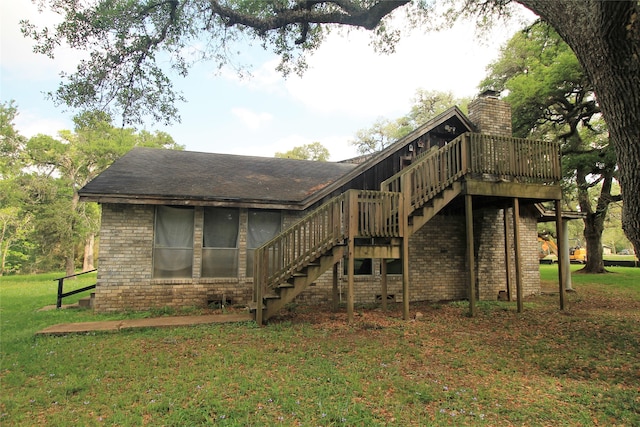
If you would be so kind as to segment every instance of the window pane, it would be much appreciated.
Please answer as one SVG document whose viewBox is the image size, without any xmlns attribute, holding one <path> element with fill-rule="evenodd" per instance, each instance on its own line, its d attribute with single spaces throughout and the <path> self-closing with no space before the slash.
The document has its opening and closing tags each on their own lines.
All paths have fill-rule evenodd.
<svg viewBox="0 0 640 427">
<path fill-rule="evenodd" d="M 402 259 L 388 259 L 386 260 L 387 264 L 387 274 L 391 275 L 393 274 L 397 275 L 401 275 L 402 273 Z"/>
<path fill-rule="evenodd" d="M 204 213 L 203 238 L 203 246 L 217 248 L 237 248 L 239 223 L 239 210 L 232 208 L 205 208 Z"/>
<path fill-rule="evenodd" d="M 157 206 L 156 211 L 155 238 L 155 247 L 162 247 L 185 248 L 193 248 L 194 220 L 194 208 L 185 208 L 165 206 Z"/>
<path fill-rule="evenodd" d="M 215 249 L 207 248 L 202 250 L 202 277 L 237 277 L 238 271 L 238 249 Z"/>
<path fill-rule="evenodd" d="M 354 259 L 354 275 L 372 275 L 373 271 L 372 268 L 372 259 Z M 343 259 L 343 273 L 346 277 L 348 274 L 348 259 Z"/>
<path fill-rule="evenodd" d="M 247 237 L 247 256 L 246 277 L 253 277 L 254 253 L 254 249 L 259 247 L 279 234 L 281 230 L 281 212 L 276 211 L 250 210 L 248 214 Z"/>
<path fill-rule="evenodd" d="M 273 238 L 280 232 L 281 226 L 281 213 L 278 211 L 264 211 L 250 210 L 248 215 L 247 246 L 249 248 L 257 248 Z"/>
<path fill-rule="evenodd" d="M 203 240 L 202 263 L 202 277 L 238 277 L 238 247 L 239 225 L 239 209 L 231 208 L 213 208 L 209 207 L 204 209 Z"/>
<path fill-rule="evenodd" d="M 185 278 L 192 277 L 193 255 L 194 213 L 194 208 L 186 208 L 163 206 L 157 206 L 156 213 L 153 260 L 153 277 L 164 278 Z"/>
<path fill-rule="evenodd" d="M 192 268 L 193 250 L 189 249 L 180 249 L 156 248 L 154 251 L 154 271 L 153 276 L 159 278 L 190 278 L 192 275 Z"/>
</svg>

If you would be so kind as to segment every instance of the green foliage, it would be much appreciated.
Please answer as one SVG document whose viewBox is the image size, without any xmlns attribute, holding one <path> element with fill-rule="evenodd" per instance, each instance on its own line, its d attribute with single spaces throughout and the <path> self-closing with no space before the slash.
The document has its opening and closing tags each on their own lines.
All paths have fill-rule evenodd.
<svg viewBox="0 0 640 427">
<path fill-rule="evenodd" d="M 456 99 L 451 92 L 429 91 L 422 89 L 417 89 L 410 112 L 406 115 L 394 120 L 379 118 L 371 127 L 357 131 L 355 139 L 350 142 L 360 154 L 371 154 L 382 150 L 420 126 L 453 106 L 458 105 L 465 109 L 469 99 Z"/>
<path fill-rule="evenodd" d="M 574 54 L 569 47 L 552 28 L 540 21 L 524 30 L 515 34 L 501 50 L 500 58 L 489 66 L 489 76 L 480 85 L 481 90 L 490 89 L 507 92 L 506 100 L 512 105 L 514 136 L 527 137 L 541 125 L 548 124 L 570 128 L 563 131 L 568 134 L 574 132 L 581 123 L 586 123 L 600 112 L 593 93 L 593 87 Z"/>
<path fill-rule="evenodd" d="M 35 51 L 53 57 L 60 44 L 91 53 L 90 57 L 80 63 L 74 73 L 62 75 L 63 81 L 56 92 L 49 96 L 73 108 L 114 112 L 121 114 L 126 124 L 142 122 L 146 116 L 166 123 L 179 119 L 176 104 L 184 99 L 174 88 L 170 75 L 186 76 L 194 62 L 212 61 L 218 69 L 230 63 L 235 69 L 239 43 L 257 40 L 265 49 L 269 48 L 282 59 L 277 69 L 286 75 L 291 72 L 302 73 L 307 67 L 305 55 L 318 47 L 333 24 L 358 26 L 373 30 L 374 44 L 384 51 L 392 50 L 398 38 L 398 30 L 385 26 L 384 18 L 394 10 L 410 1 L 380 2 L 370 0 L 324 1 L 302 2 L 285 0 L 174 1 L 157 2 L 145 0 L 79 2 L 75 0 L 42 0 L 40 5 L 62 16 L 62 22 L 49 28 L 39 28 L 28 20 L 21 21 L 22 32 L 36 42 Z M 422 1 L 408 8 L 419 15 L 426 8 Z"/>
<path fill-rule="evenodd" d="M 0 182 L 0 245 L 2 260 L 1 272 L 38 271 L 65 268 L 70 275 L 73 271 L 76 263 L 76 254 L 90 236 L 97 234 L 100 226 L 100 211 L 98 205 L 91 203 L 79 203 L 78 191 L 114 161 L 136 146 L 182 149 L 169 135 L 163 132 L 152 133 L 145 131 L 137 133 L 134 129 L 113 127 L 109 116 L 101 112 L 86 112 L 74 118 L 75 131 L 63 130 L 55 137 L 47 135 L 36 135 L 28 140 L 18 135 L 13 128 L 12 121 L 18 110 L 11 104 L 1 106 L 3 152 L 3 173 Z"/>
<path fill-rule="evenodd" d="M 570 48 L 550 26 L 540 21 L 515 35 L 502 50 L 499 59 L 489 67 L 490 74 L 481 84 L 482 89 L 491 88 L 507 92 L 506 100 L 513 106 L 513 124 L 515 136 L 560 140 L 562 144 L 563 156 L 562 162 L 564 178 L 563 187 L 570 200 L 570 208 L 578 209 L 586 215 L 584 222 L 584 234 L 588 255 L 586 270 L 595 273 L 603 272 L 602 246 L 601 239 L 609 203 L 621 200 L 620 191 L 613 192 L 613 183 L 617 176 L 616 155 L 609 143 L 607 126 L 602 119 L 592 84 L 575 55 Z"/>
<path fill-rule="evenodd" d="M 298 146 L 286 152 L 279 152 L 275 153 L 274 157 L 279 158 L 285 158 L 302 160 L 323 161 L 328 161 L 330 154 L 328 149 L 319 142 L 315 142 Z"/>
</svg>

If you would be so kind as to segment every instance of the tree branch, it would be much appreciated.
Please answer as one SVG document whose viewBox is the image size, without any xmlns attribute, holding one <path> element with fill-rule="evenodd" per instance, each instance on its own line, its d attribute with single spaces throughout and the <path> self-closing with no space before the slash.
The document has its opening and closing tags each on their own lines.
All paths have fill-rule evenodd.
<svg viewBox="0 0 640 427">
<path fill-rule="evenodd" d="M 361 27 L 370 30 L 374 29 L 382 19 L 394 10 L 410 2 L 409 0 L 380 1 L 367 8 L 360 7 L 356 2 L 349 0 L 340 0 L 314 1 L 307 3 L 309 7 L 302 8 L 300 4 L 290 8 L 277 10 L 274 15 L 265 17 L 247 14 L 227 6 L 222 5 L 218 0 L 210 0 L 209 5 L 211 13 L 220 16 L 227 26 L 241 25 L 252 28 L 263 33 L 293 24 L 338 24 Z M 313 8 L 318 5 L 336 6 L 343 11 L 329 12 Z"/>
</svg>

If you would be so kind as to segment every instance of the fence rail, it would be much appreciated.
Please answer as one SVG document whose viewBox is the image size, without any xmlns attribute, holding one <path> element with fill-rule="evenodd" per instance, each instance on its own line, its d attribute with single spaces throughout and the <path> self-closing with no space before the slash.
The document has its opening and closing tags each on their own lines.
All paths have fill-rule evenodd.
<svg viewBox="0 0 640 427">
<path fill-rule="evenodd" d="M 97 271 L 97 269 L 94 269 L 83 272 L 58 278 L 53 280 L 58 282 L 56 307 L 57 309 L 61 308 L 62 304 L 62 299 L 66 297 L 86 291 L 92 289 L 96 288 L 96 284 L 85 287 L 64 293 L 63 290 L 64 284 L 64 280 L 69 278 L 73 278 L 79 276 Z"/>
</svg>

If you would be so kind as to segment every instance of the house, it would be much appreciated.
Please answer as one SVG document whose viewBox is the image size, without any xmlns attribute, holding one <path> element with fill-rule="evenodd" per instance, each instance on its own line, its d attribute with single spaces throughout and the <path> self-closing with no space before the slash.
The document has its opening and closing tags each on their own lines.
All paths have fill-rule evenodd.
<svg viewBox="0 0 640 427">
<path fill-rule="evenodd" d="M 217 302 L 251 305 L 260 323 L 276 313 L 288 302 L 346 302 L 351 317 L 354 303 L 402 302 L 406 318 L 410 301 L 469 300 L 472 311 L 476 298 L 494 300 L 500 295 L 517 300 L 540 291 L 536 222 L 540 214 L 536 203 L 561 200 L 559 147 L 555 143 L 512 138 L 510 106 L 489 91 L 470 103 L 468 117 L 454 106 L 384 150 L 359 161 L 337 163 L 135 148 L 80 190 L 80 199 L 102 204 L 98 279 L 94 303 L 95 311 L 145 310 L 154 307 L 206 306 Z"/>
</svg>

